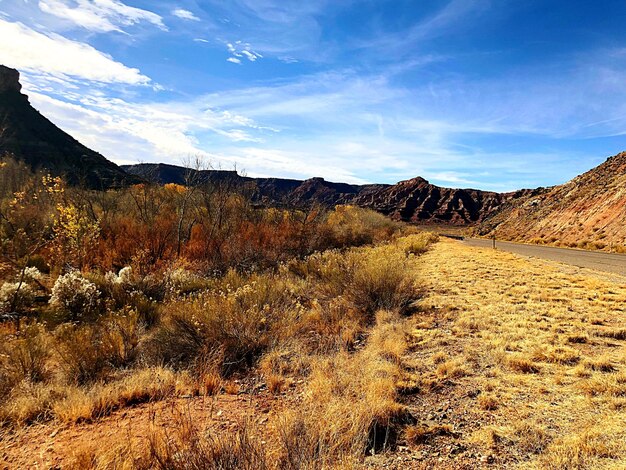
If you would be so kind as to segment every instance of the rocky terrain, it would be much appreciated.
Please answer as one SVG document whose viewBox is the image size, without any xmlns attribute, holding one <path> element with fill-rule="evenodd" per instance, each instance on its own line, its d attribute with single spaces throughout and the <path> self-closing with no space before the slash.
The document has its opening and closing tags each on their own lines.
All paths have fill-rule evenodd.
<svg viewBox="0 0 626 470">
<path fill-rule="evenodd" d="M 469 224 L 480 221 L 489 216 L 498 212 L 504 203 L 517 199 L 526 194 L 526 190 L 510 193 L 499 193 L 469 189 L 458 189 L 444 188 L 433 185 L 421 177 L 417 177 L 409 180 L 403 181 L 391 186 L 371 186 L 365 187 L 354 197 L 353 202 L 359 206 L 371 208 L 399 220 L 414 222 L 420 222 L 424 221 L 457 224 Z"/>
<path fill-rule="evenodd" d="M 491 213 L 476 230 L 479 235 L 495 235 L 499 238 L 520 241 L 560 245 L 572 247 L 624 251 L 626 242 L 626 151 L 609 158 L 602 164 L 562 185 L 546 188 L 540 188 L 506 202 L 500 211 Z"/>
<path fill-rule="evenodd" d="M 26 95 L 22 94 L 17 70 L 0 65 L 0 155 L 8 153 L 27 163 L 34 169 L 44 168 L 56 175 L 63 175 L 70 183 L 83 185 L 96 189 L 113 187 L 140 181 L 136 177 L 130 176 L 113 163 L 100 154 L 88 148 L 60 129 L 32 107 Z"/>
</svg>

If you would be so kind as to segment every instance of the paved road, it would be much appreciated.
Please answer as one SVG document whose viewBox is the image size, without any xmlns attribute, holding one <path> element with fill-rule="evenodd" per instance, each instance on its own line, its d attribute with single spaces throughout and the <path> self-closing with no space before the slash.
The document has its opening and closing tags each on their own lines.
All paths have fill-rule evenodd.
<svg viewBox="0 0 626 470">
<path fill-rule="evenodd" d="M 614 254 L 602 252 L 561 248 L 537 245 L 530 245 L 500 241 L 496 241 L 496 247 L 498 249 L 518 254 L 556 261 L 574 266 L 593 269 L 608 272 L 615 273 L 626 276 L 626 254 Z M 463 243 L 473 246 L 491 248 L 493 243 L 492 240 L 482 239 L 473 239 L 466 238 Z"/>
</svg>

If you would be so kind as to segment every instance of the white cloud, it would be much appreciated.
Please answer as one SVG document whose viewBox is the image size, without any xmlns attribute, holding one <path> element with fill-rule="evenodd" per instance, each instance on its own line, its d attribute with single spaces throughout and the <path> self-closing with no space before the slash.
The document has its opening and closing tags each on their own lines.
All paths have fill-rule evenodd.
<svg viewBox="0 0 626 470">
<path fill-rule="evenodd" d="M 193 41 L 196 42 L 205 43 L 209 43 L 209 41 L 203 38 L 194 38 Z"/>
<path fill-rule="evenodd" d="M 207 95 L 188 101 L 171 101 L 160 103 L 132 103 L 124 99 L 107 97 L 107 90 L 78 91 L 65 88 L 59 93 L 63 82 L 53 84 L 57 94 L 63 97 L 63 101 L 50 96 L 50 90 L 39 90 L 36 83 L 26 81 L 25 88 L 35 106 L 82 142 L 117 162 L 158 161 L 178 163 L 187 155 L 201 155 L 224 167 L 235 165 L 252 176 L 307 178 L 320 175 L 328 180 L 354 183 L 371 182 L 393 182 L 420 175 L 442 186 L 473 186 L 485 189 L 504 190 L 538 186 L 537 174 L 554 174 L 565 160 L 572 167 L 572 155 L 541 153 L 490 153 L 484 149 L 456 145 L 458 135 L 466 130 L 458 123 L 423 119 L 403 125 L 412 115 L 419 114 L 419 106 L 407 106 L 406 95 L 388 89 L 390 85 L 375 78 L 356 80 L 350 75 L 324 74 L 309 77 L 305 82 L 264 88 L 230 90 L 226 93 Z M 385 111 L 372 112 L 370 104 L 381 104 Z M 571 169 L 572 175 L 586 166 L 580 162 Z M 483 128 L 470 127 L 469 132 L 483 132 Z"/>
<path fill-rule="evenodd" d="M 176 161 L 189 154 L 206 154 L 205 148 L 226 146 L 243 142 L 261 142 L 260 136 L 267 132 L 250 119 L 235 113 L 214 109 L 203 102 L 174 101 L 162 103 L 133 103 L 121 98 L 113 98 L 98 90 L 77 90 L 63 88 L 63 82 L 55 84 L 53 92 L 46 84 L 43 88 L 38 81 L 32 81 L 25 77 L 24 87 L 34 105 L 55 123 L 85 144 L 116 161 L 137 161 L 152 158 L 158 161 Z M 204 141 L 205 145 L 201 145 L 200 138 Z"/>
<path fill-rule="evenodd" d="M 241 41 L 237 41 L 233 43 L 227 41 L 226 45 L 227 49 L 232 55 L 231 59 L 226 59 L 231 62 L 240 64 L 241 62 L 240 58 L 246 58 L 250 61 L 253 62 L 260 58 L 264 58 L 261 54 L 252 50 L 250 43 L 245 43 Z"/>
<path fill-rule="evenodd" d="M 199 19 L 193 12 L 180 8 L 175 9 L 171 12 L 175 16 L 181 19 L 196 21 L 200 21 L 200 17 Z"/>
<path fill-rule="evenodd" d="M 0 63 L 25 71 L 66 79 L 74 78 L 106 83 L 121 83 L 135 85 L 142 85 L 150 82 L 150 78 L 144 75 L 137 69 L 128 67 L 85 43 L 70 40 L 56 34 L 44 34 L 31 29 L 20 23 L 10 22 L 0 19 L 0 37 L 11 39 L 0 41 Z"/>
<path fill-rule="evenodd" d="M 242 54 L 249 60 L 253 62 L 257 60 L 258 58 L 263 57 L 259 54 L 255 53 L 248 50 L 242 50 L 241 53 Z"/>
<path fill-rule="evenodd" d="M 39 8 L 44 12 L 69 21 L 83 28 L 97 32 L 109 32 L 114 31 L 123 32 L 122 27 L 132 26 L 141 22 L 148 22 L 164 30 L 168 30 L 159 15 L 149 11 L 129 6 L 118 0 L 39 0 Z"/>
<path fill-rule="evenodd" d="M 229 62 L 237 64 L 241 64 L 241 60 L 235 57 L 230 57 L 226 59 Z"/>
</svg>

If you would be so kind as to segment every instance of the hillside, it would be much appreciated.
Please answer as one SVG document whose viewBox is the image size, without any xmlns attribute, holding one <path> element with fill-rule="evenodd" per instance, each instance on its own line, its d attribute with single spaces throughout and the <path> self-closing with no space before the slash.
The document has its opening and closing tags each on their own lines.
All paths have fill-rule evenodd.
<svg viewBox="0 0 626 470">
<path fill-rule="evenodd" d="M 475 223 L 498 211 L 503 204 L 527 194 L 525 190 L 512 193 L 499 193 L 469 189 L 454 189 L 438 187 L 419 177 L 400 182 L 394 185 L 382 184 L 357 185 L 329 182 L 321 178 L 313 178 L 302 181 L 290 179 L 241 177 L 234 172 L 218 170 L 205 170 L 197 174 L 193 171 L 179 166 L 163 164 L 139 164 L 121 167 L 127 172 L 162 183 L 173 183 L 182 184 L 186 181 L 226 180 L 239 184 L 252 184 L 254 200 L 270 203 L 282 203 L 299 206 L 305 206 L 315 202 L 326 205 L 345 204 L 352 204 L 372 209 L 398 220 L 414 222 L 443 223 L 462 225 Z"/>
<path fill-rule="evenodd" d="M 409 180 L 403 181 L 391 186 L 365 187 L 354 199 L 354 203 L 360 206 L 374 209 L 395 219 L 413 222 L 427 221 L 460 225 L 469 224 L 480 221 L 492 214 L 497 213 L 504 203 L 518 198 L 526 194 L 526 190 L 510 193 L 499 193 L 470 189 L 458 189 L 444 188 L 433 185 L 421 177 L 417 177 Z"/>
<path fill-rule="evenodd" d="M 107 188 L 140 181 L 135 177 L 131 177 L 116 165 L 100 154 L 88 148 L 52 123 L 31 105 L 26 95 L 22 94 L 18 71 L 4 66 L 0 65 L 0 131 L 0 155 L 7 153 L 27 163 L 34 169 L 44 168 L 50 170 L 54 175 L 64 175 L 71 184 L 80 183 L 92 188 Z"/>
<path fill-rule="evenodd" d="M 562 185 L 534 190 L 519 198 L 510 200 L 503 206 L 502 210 L 487 217 L 477 230 L 479 235 L 491 235 L 495 232 L 498 238 L 520 241 L 527 241 L 558 244 L 570 247 L 623 250 L 626 243 L 626 151 L 609 158 L 602 164 Z"/>
</svg>

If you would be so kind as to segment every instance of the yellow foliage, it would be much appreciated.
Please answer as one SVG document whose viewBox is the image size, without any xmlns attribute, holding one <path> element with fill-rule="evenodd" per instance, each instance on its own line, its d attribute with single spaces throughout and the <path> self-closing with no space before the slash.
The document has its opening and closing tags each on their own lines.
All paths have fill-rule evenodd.
<svg viewBox="0 0 626 470">
<path fill-rule="evenodd" d="M 166 191 L 175 193 L 180 194 L 184 194 L 189 189 L 185 186 L 174 183 L 169 183 L 164 185 L 164 187 Z"/>
</svg>

